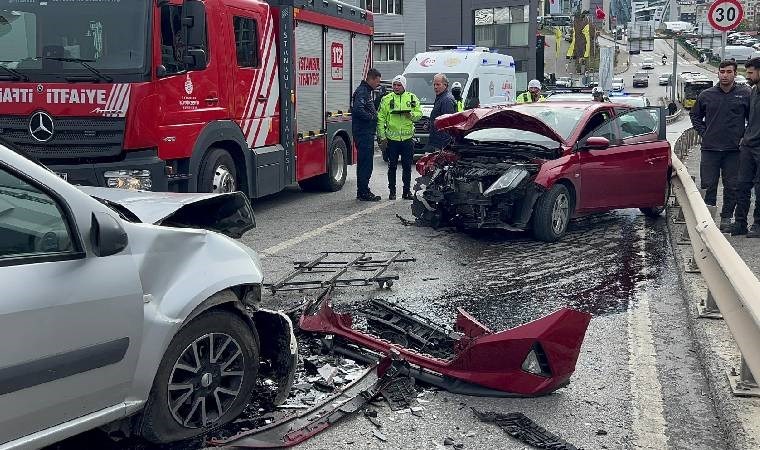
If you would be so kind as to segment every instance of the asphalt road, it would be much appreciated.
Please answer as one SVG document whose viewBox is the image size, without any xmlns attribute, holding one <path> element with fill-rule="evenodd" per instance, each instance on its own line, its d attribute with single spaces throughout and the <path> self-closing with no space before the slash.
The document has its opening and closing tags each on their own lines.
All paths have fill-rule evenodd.
<svg viewBox="0 0 760 450">
<path fill-rule="evenodd" d="M 664 218 L 651 221 L 635 210 L 626 210 L 573 222 L 569 233 L 561 242 L 550 244 L 533 241 L 529 235 L 496 233 L 476 237 L 449 231 L 403 225 L 396 215 L 412 218 L 407 200 L 386 201 L 385 164 L 376 157 L 371 189 L 385 198 L 379 203 L 356 202 L 354 168 L 342 192 L 315 194 L 292 189 L 254 203 L 258 227 L 241 239 L 260 253 L 269 282 L 289 272 L 292 261 L 309 259 L 322 251 L 404 250 L 418 261 L 398 267 L 399 279 L 389 292 L 373 286 L 341 289 L 334 298 L 336 309 L 352 312 L 372 298 L 390 299 L 443 324 L 452 324 L 457 307 L 463 307 L 495 331 L 524 323 L 567 305 L 593 314 L 576 371 L 569 386 L 545 397 L 529 399 L 500 399 L 462 396 L 440 391 L 424 390 L 421 416 L 395 412 L 380 404 L 377 408 L 385 442 L 373 435 L 374 426 L 360 414 L 347 419 L 298 447 L 304 449 L 434 449 L 448 437 L 468 448 L 523 449 L 526 445 L 475 419 L 469 408 L 502 412 L 522 412 L 542 426 L 579 447 L 590 449 L 724 449 L 726 430 L 721 430 L 694 347 L 671 249 Z M 286 309 L 303 301 L 300 294 L 265 297 L 266 306 Z M 92 432 L 55 447 L 59 449 L 73 449 L 103 441 Z M 655 84 L 657 74 L 666 68 L 656 67 L 646 92 L 654 101 L 665 89 Z M 641 58 L 633 55 L 631 68 L 625 75 L 627 87 Z M 673 142 L 685 124 L 680 122 L 668 133 Z M 670 47 L 658 40 L 655 61 Z M 136 448 L 130 443 L 107 446 L 111 448 Z"/>
</svg>

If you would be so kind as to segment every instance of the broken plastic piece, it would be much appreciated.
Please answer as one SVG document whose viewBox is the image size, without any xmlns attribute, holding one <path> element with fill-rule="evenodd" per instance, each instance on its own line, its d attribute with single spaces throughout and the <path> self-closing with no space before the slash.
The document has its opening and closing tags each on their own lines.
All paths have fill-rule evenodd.
<svg viewBox="0 0 760 450">
<path fill-rule="evenodd" d="M 299 415 L 289 416 L 281 420 L 259 428 L 241 433 L 228 439 L 220 440 L 212 440 L 211 444 L 217 446 L 224 446 L 229 449 L 240 448 L 271 448 L 290 447 L 302 442 L 319 433 L 342 418 L 359 410 L 405 369 L 406 362 L 400 361 L 392 361 L 385 359 L 375 366 L 367 370 L 364 375 L 338 394 L 328 397 L 317 406 Z"/>
<path fill-rule="evenodd" d="M 388 403 L 392 411 L 397 411 L 410 408 L 413 400 L 416 399 L 417 392 L 414 385 L 414 378 L 408 377 L 397 377 L 385 386 L 381 391 L 381 393 Z"/>
<path fill-rule="evenodd" d="M 576 363 L 591 315 L 568 308 L 564 308 L 544 317 L 511 329 L 496 333 L 490 331 L 461 309 L 456 322 L 459 334 L 454 342 L 453 353 L 447 358 L 437 357 L 393 342 L 352 328 L 352 317 L 348 314 L 338 314 L 332 309 L 327 291 L 318 298 L 307 304 L 299 323 L 301 330 L 335 335 L 357 345 L 359 350 L 352 350 L 339 342 L 335 343 L 337 350 L 355 359 L 367 361 L 372 359 L 362 354 L 366 350 L 384 355 L 394 352 L 413 366 L 409 374 L 422 381 L 455 392 L 471 395 L 533 396 L 548 394 L 568 384 Z M 540 366 L 549 372 L 531 373 L 522 368 L 530 352 L 536 348 L 535 344 L 539 344 L 541 352 L 534 352 Z M 386 316 L 383 321 L 393 324 L 395 319 Z M 396 315 L 405 317 L 407 312 L 402 310 Z M 389 314 L 394 313 L 391 306 Z"/>
<path fill-rule="evenodd" d="M 472 408 L 476 417 L 483 422 L 496 424 L 511 436 L 527 444 L 541 449 L 558 450 L 578 450 L 578 448 L 536 424 L 536 423 L 522 413 L 513 413 L 503 414 L 491 412 L 480 412 Z"/>
</svg>

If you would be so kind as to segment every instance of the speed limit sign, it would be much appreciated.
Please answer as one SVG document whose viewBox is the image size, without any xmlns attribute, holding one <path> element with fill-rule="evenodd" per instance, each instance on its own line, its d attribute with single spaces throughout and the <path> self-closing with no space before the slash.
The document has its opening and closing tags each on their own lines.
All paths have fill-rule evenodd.
<svg viewBox="0 0 760 450">
<path fill-rule="evenodd" d="M 727 31 L 735 29 L 740 24 L 743 19 L 744 14 L 743 9 L 738 0 L 716 0 L 710 7 L 708 11 L 708 20 L 714 29 L 721 31 Z"/>
</svg>

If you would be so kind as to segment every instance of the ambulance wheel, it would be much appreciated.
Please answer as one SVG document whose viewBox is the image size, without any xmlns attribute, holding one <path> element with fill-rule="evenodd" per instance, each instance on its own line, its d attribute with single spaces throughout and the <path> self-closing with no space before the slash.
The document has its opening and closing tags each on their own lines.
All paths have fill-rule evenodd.
<svg viewBox="0 0 760 450">
<path fill-rule="evenodd" d="M 211 147 L 207 152 L 200 164 L 197 192 L 222 193 L 234 192 L 238 190 L 238 184 L 237 179 L 238 175 L 236 166 L 233 157 L 224 149 Z"/>
</svg>

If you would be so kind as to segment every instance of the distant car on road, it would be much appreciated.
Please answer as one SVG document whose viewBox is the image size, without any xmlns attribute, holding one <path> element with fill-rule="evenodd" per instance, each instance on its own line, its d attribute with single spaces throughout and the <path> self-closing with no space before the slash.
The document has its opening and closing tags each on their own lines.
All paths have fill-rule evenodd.
<svg viewBox="0 0 760 450">
<path fill-rule="evenodd" d="M 665 134 L 665 112 L 663 108 L 639 108 L 621 107 L 610 103 L 589 101 L 521 104 L 499 109 L 478 108 L 437 119 L 436 126 L 454 136 L 455 142 L 450 149 L 428 154 L 417 162 L 417 170 L 421 175 L 411 210 L 417 219 L 432 226 L 452 225 L 464 230 L 491 228 L 510 230 L 531 230 L 538 240 L 556 241 L 565 234 L 570 219 L 590 213 L 623 208 L 640 208 L 645 215 L 656 217 L 664 211 L 670 172 L 670 147 Z"/>
<path fill-rule="evenodd" d="M 735 80 L 734 80 L 737 85 L 747 85 L 748 83 L 747 78 L 742 75 L 738 75 L 738 73 L 735 77 Z"/>
<path fill-rule="evenodd" d="M 567 87 L 571 87 L 572 85 L 572 78 L 568 77 L 558 77 L 555 82 L 555 86 Z"/>
<path fill-rule="evenodd" d="M 234 420 L 248 404 L 261 375 L 272 381 L 270 363 L 283 370 L 274 385 L 282 402 L 289 391 L 298 357 L 290 319 L 283 314 L 256 309 L 261 295 L 263 275 L 255 251 L 233 239 L 254 226 L 253 212 L 246 194 L 187 194 L 140 192 L 94 187 L 76 187 L 42 166 L 27 159 L 0 143 L 0 281 L 3 297 L 0 313 L 0 449 L 40 448 L 85 431 L 116 422 L 113 427 L 159 443 L 188 439 L 203 434 Z"/>
<path fill-rule="evenodd" d="M 642 59 L 641 68 L 644 69 L 653 69 L 655 68 L 654 59 L 651 57 L 645 57 Z"/>
<path fill-rule="evenodd" d="M 614 93 L 609 96 L 609 101 L 613 103 L 622 104 L 629 106 L 636 107 L 647 107 L 651 106 L 649 99 L 645 95 L 627 93 L 621 94 L 614 94 Z"/>
<path fill-rule="evenodd" d="M 660 86 L 669 85 L 672 77 L 672 74 L 667 73 L 663 73 L 659 75 L 658 79 L 658 83 Z"/>
<path fill-rule="evenodd" d="M 623 78 L 613 78 L 612 80 L 611 87 L 613 92 L 621 92 L 623 91 L 625 87 L 625 83 Z"/>
<path fill-rule="evenodd" d="M 648 73 L 644 72 L 636 72 L 633 76 L 633 87 L 648 87 L 649 80 L 649 76 Z"/>
</svg>

